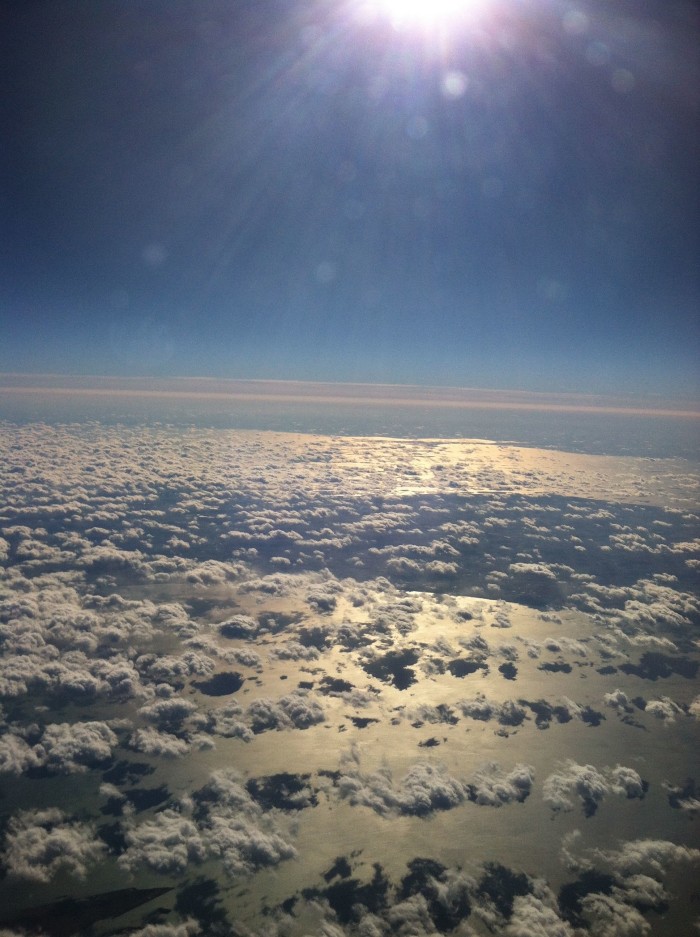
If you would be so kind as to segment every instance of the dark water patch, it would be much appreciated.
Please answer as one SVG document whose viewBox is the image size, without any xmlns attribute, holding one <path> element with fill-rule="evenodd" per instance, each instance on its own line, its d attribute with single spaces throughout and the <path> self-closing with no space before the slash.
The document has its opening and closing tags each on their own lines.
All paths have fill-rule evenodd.
<svg viewBox="0 0 700 937">
<path fill-rule="evenodd" d="M 580 715 L 581 720 L 589 726 L 596 727 L 600 725 L 606 718 L 604 714 L 591 708 L 590 706 L 587 706 L 581 710 Z"/>
<path fill-rule="evenodd" d="M 322 679 L 318 688 L 319 692 L 325 695 L 337 695 L 349 692 L 354 688 L 354 684 L 342 679 L 327 676 Z"/>
<path fill-rule="evenodd" d="M 216 881 L 200 876 L 178 890 L 174 908 L 183 919 L 193 918 L 198 921 L 203 933 L 210 937 L 232 937 L 236 933 L 224 907 L 221 896 L 221 889 Z"/>
<path fill-rule="evenodd" d="M 592 818 L 597 812 L 599 805 L 599 801 L 592 793 L 582 792 L 580 795 L 582 802 L 582 807 L 585 818 Z"/>
<path fill-rule="evenodd" d="M 339 770 L 321 769 L 317 772 L 320 777 L 325 777 L 331 780 L 334 786 L 338 786 L 337 785 L 342 775 Z"/>
<path fill-rule="evenodd" d="M 451 725 L 455 725 L 459 723 L 459 718 L 455 714 L 453 710 L 447 704 L 441 703 L 435 706 L 435 713 L 437 714 L 439 722 Z"/>
<path fill-rule="evenodd" d="M 379 722 L 379 720 L 375 718 L 367 717 L 363 717 L 349 716 L 351 721 L 356 728 L 361 729 L 367 728 L 369 725 L 374 724 Z"/>
<path fill-rule="evenodd" d="M 297 685 L 299 689 L 311 690 L 315 686 L 314 681 L 300 680 Z"/>
<path fill-rule="evenodd" d="M 418 660 L 418 653 L 412 649 L 407 649 L 402 651 L 391 651 L 386 654 L 371 661 L 364 662 L 362 665 L 366 672 L 384 682 L 392 683 L 398 690 L 404 690 L 418 681 L 412 667 Z"/>
<path fill-rule="evenodd" d="M 673 657 L 657 652 L 646 652 L 641 658 L 639 664 L 625 663 L 619 665 L 619 670 L 628 675 L 634 675 L 651 681 L 655 681 L 660 678 L 667 678 L 675 674 L 688 679 L 694 679 L 697 675 L 700 663 L 687 657 Z"/>
<path fill-rule="evenodd" d="M 317 626 L 310 628 L 301 628 L 298 633 L 298 640 L 300 644 L 305 647 L 313 647 L 320 651 L 324 651 L 328 647 L 330 634 L 329 630 Z"/>
<path fill-rule="evenodd" d="M 598 674 L 605 675 L 611 675 L 617 672 L 617 668 L 611 665 L 607 665 L 596 669 Z"/>
<path fill-rule="evenodd" d="M 127 912 L 172 891 L 171 887 L 146 889 L 131 888 L 107 892 L 81 899 L 68 898 L 26 910 L 10 917 L 0 917 L 0 923 L 6 927 L 37 930 L 52 937 L 71 937 L 71 935 L 84 934 L 97 922 L 121 916 Z"/>
<path fill-rule="evenodd" d="M 566 594 L 564 586 L 555 579 L 535 572 L 516 575 L 504 580 L 500 584 L 502 596 L 508 601 L 523 605 L 537 610 L 558 609 L 562 607 Z"/>
<path fill-rule="evenodd" d="M 259 628 L 260 633 L 267 633 L 276 634 L 286 630 L 293 626 L 298 624 L 304 619 L 305 615 L 301 612 L 289 613 L 273 611 L 266 611 L 258 616 Z"/>
<path fill-rule="evenodd" d="M 538 669 L 546 672 L 557 673 L 566 673 L 568 674 L 572 672 L 572 668 L 570 664 L 562 661 L 557 661 L 553 662 L 544 662 L 539 665 Z"/>
<path fill-rule="evenodd" d="M 436 930 L 442 934 L 453 930 L 471 914 L 471 904 L 466 889 L 456 889 L 449 891 L 440 885 L 445 884 L 447 868 L 440 863 L 428 858 L 416 857 L 408 863 L 409 873 L 403 878 L 397 891 L 397 896 L 402 902 L 418 894 L 425 899 L 430 917 Z"/>
<path fill-rule="evenodd" d="M 289 898 L 285 899 L 280 906 L 283 912 L 290 915 L 293 915 L 295 905 L 296 905 L 299 899 L 298 895 L 294 895 Z"/>
<path fill-rule="evenodd" d="M 111 816 L 118 817 L 123 815 L 123 810 L 125 802 L 123 798 L 117 796 L 113 796 L 108 798 L 107 802 L 100 808 L 100 813 L 106 816 Z"/>
<path fill-rule="evenodd" d="M 477 894 L 482 897 L 487 897 L 494 905 L 499 913 L 507 920 L 511 918 L 513 911 L 513 904 L 516 896 L 523 896 L 532 893 L 532 883 L 528 876 L 523 873 L 517 873 L 495 861 L 484 864 L 485 871 L 478 885 Z"/>
<path fill-rule="evenodd" d="M 498 668 L 499 673 L 501 673 L 504 678 L 511 681 L 516 679 L 518 671 L 516 666 L 512 662 L 508 662 L 501 664 Z"/>
<path fill-rule="evenodd" d="M 362 905 L 372 913 L 376 914 L 385 910 L 388 904 L 387 896 L 389 887 L 389 881 L 385 875 L 381 865 L 375 862 L 373 879 L 368 883 L 363 883 L 359 880 L 354 878 L 343 878 L 323 889 L 305 889 L 302 893 L 307 900 L 325 898 L 335 913 L 339 922 L 343 924 L 348 924 L 356 920 L 355 906 Z"/>
<path fill-rule="evenodd" d="M 24 770 L 24 777 L 34 780 L 40 780 L 49 778 L 55 775 L 58 772 L 52 771 L 48 766 L 30 766 Z"/>
<path fill-rule="evenodd" d="M 329 882 L 335 877 L 343 878 L 348 878 L 351 874 L 351 866 L 347 858 L 340 856 L 335 859 L 333 864 L 323 875 L 324 881 Z"/>
<path fill-rule="evenodd" d="M 274 775 L 249 780 L 246 784 L 246 788 L 251 797 L 266 810 L 276 808 L 288 811 L 297 811 L 319 804 L 315 793 L 308 783 L 310 774 L 293 774 L 285 772 Z"/>
<path fill-rule="evenodd" d="M 615 884 L 614 876 L 591 869 L 583 872 L 575 882 L 568 883 L 559 888 L 558 903 L 562 917 L 575 927 L 585 927 L 586 925 L 581 913 L 583 899 L 590 894 L 610 895 Z"/>
<path fill-rule="evenodd" d="M 548 729 L 553 718 L 557 720 L 560 724 L 568 723 L 572 718 L 570 712 L 566 707 L 559 705 L 551 705 L 542 699 L 537 701 L 529 701 L 519 698 L 518 703 L 522 706 L 528 707 L 535 715 L 535 723 L 538 728 L 543 729 Z"/>
<path fill-rule="evenodd" d="M 519 707 L 505 704 L 502 708 L 498 716 L 499 725 L 515 727 L 520 726 L 528 717 L 523 709 Z"/>
<path fill-rule="evenodd" d="M 213 675 L 210 679 L 193 683 L 194 687 L 204 694 L 210 696 L 216 697 L 221 696 L 230 695 L 238 691 L 244 683 L 244 679 L 241 673 L 235 672 L 224 672 Z"/>
<path fill-rule="evenodd" d="M 668 796 L 668 803 L 674 809 L 684 809 L 693 814 L 700 809 L 700 793 L 693 778 L 688 778 L 683 784 L 675 787 L 671 786 L 667 786 Z"/>
<path fill-rule="evenodd" d="M 97 831 L 100 838 L 107 846 L 111 854 L 116 855 L 120 855 L 127 849 L 127 843 L 123 827 L 119 821 L 109 824 L 103 824 L 98 827 Z"/>
<path fill-rule="evenodd" d="M 208 598 L 192 596 L 188 596 L 187 600 L 184 604 L 191 616 L 197 618 L 204 618 L 215 610 L 221 610 L 220 600 Z"/>
<path fill-rule="evenodd" d="M 620 721 L 625 724 L 631 727 L 638 728 L 646 732 L 649 731 L 646 726 L 645 726 L 634 718 L 634 717 L 628 714 L 624 714 L 620 716 Z"/>
<path fill-rule="evenodd" d="M 409 873 L 402 879 L 398 894 L 399 900 L 405 900 L 414 894 L 420 894 L 435 881 L 439 881 L 443 878 L 447 868 L 439 862 L 431 859 L 416 857 L 408 863 Z"/>
<path fill-rule="evenodd" d="M 168 788 L 165 784 L 155 788 L 135 788 L 125 793 L 127 799 L 138 812 L 157 806 L 163 803 L 171 796 Z"/>
<path fill-rule="evenodd" d="M 489 671 L 488 665 L 482 661 L 477 661 L 470 659 L 458 658 L 447 663 L 447 668 L 453 676 L 460 678 L 473 674 L 480 670 L 487 674 Z"/>
</svg>

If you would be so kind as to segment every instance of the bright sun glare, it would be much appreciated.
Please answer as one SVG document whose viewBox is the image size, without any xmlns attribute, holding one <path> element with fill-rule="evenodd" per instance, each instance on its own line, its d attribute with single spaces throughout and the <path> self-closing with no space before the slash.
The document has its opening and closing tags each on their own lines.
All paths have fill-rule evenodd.
<svg viewBox="0 0 700 937">
<path fill-rule="evenodd" d="M 459 15 L 475 5 L 478 0 L 377 0 L 376 6 L 387 14 L 396 25 L 425 27 L 429 27 L 449 20 Z"/>
</svg>

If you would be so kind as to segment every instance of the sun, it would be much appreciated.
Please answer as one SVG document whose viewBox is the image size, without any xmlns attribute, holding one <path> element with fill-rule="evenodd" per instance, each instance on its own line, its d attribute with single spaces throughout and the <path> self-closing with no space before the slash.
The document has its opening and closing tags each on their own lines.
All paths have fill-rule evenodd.
<svg viewBox="0 0 700 937">
<path fill-rule="evenodd" d="M 389 17 L 395 26 L 409 28 L 428 29 L 440 25 L 445 25 L 459 18 L 478 4 L 481 0 L 375 0 L 375 9 Z"/>
</svg>

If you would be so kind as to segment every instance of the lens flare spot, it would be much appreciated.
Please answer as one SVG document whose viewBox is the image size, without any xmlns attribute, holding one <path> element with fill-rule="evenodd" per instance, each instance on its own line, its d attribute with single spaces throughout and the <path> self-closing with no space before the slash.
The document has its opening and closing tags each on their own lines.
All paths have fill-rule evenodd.
<svg viewBox="0 0 700 937">
<path fill-rule="evenodd" d="M 442 78 L 441 87 L 444 96 L 453 100 L 462 97 L 466 92 L 469 82 L 467 75 L 460 71 L 456 70 L 452 70 L 447 72 Z"/>
</svg>

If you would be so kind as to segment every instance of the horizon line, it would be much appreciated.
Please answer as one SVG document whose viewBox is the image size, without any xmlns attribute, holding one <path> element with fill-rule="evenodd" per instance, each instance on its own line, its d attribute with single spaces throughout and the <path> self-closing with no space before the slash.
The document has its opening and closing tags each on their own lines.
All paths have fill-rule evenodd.
<svg viewBox="0 0 700 937">
<path fill-rule="evenodd" d="M 431 408 L 569 412 L 691 419 L 700 419 L 700 402 L 688 400 L 684 407 L 681 401 L 659 395 L 555 392 L 431 385 L 290 380 L 280 379 L 201 377 L 186 376 L 180 377 L 37 374 L 17 372 L 0 372 L 0 394 L 37 396 L 48 392 L 59 396 L 163 399 L 237 401 L 352 405 L 419 406 Z M 199 382 L 202 389 L 181 387 Z M 288 387 L 293 393 L 279 393 L 283 387 Z M 145 386 L 133 387 L 138 382 Z M 353 388 L 354 393 L 343 392 Z"/>
</svg>

